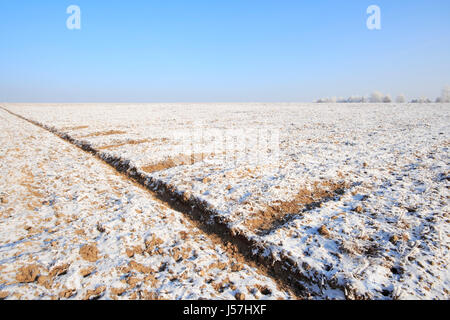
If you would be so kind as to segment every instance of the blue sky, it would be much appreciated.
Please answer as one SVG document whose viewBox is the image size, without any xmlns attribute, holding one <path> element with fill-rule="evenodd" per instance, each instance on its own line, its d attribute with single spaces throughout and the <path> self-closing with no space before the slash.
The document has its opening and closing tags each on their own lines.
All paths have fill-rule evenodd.
<svg viewBox="0 0 450 320">
<path fill-rule="evenodd" d="M 162 1 L 84 0 L 59 1 L 49 0 L 0 0 L 0 101 L 37 102 L 167 102 L 191 101 L 196 102 L 243 101 L 309 101 L 321 97 L 334 96 L 367 95 L 376 90 L 393 95 L 404 93 L 409 98 L 423 96 L 434 98 L 439 95 L 443 86 L 450 83 L 450 0 L 427 1 L 421 0 L 296 1 L 234 0 L 221 1 L 173 0 Z M 381 8 L 382 30 L 372 32 L 366 28 L 366 8 L 374 3 Z M 81 30 L 68 30 L 66 8 L 73 3 L 81 8 Z"/>
</svg>

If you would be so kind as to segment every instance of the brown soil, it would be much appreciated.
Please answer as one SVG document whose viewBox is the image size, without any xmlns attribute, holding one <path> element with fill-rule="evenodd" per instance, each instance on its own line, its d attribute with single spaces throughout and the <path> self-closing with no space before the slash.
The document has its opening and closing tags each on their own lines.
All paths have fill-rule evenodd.
<svg viewBox="0 0 450 320">
<path fill-rule="evenodd" d="M 235 296 L 236 300 L 245 300 L 245 294 L 241 293 L 237 293 Z"/>
<path fill-rule="evenodd" d="M 146 267 L 143 265 L 134 261 L 132 261 L 129 263 L 129 267 L 134 270 L 138 272 L 146 274 L 151 273 L 155 272 L 154 271 L 152 268 L 148 267 Z"/>
<path fill-rule="evenodd" d="M 96 132 L 88 134 L 89 135 L 82 136 L 82 138 L 94 137 L 103 136 L 113 135 L 120 134 L 126 134 L 126 132 L 125 131 L 117 130 L 108 130 L 110 131 L 100 132 Z"/>
<path fill-rule="evenodd" d="M 99 150 L 104 150 L 116 148 L 126 145 L 136 145 L 150 142 L 153 140 L 148 139 L 145 139 L 141 140 L 130 140 L 122 143 L 107 145 L 96 148 Z"/>
<path fill-rule="evenodd" d="M 9 295 L 9 293 L 4 291 L 1 291 L 0 294 L 0 300 L 2 300 L 6 299 Z"/>
<path fill-rule="evenodd" d="M 320 232 L 318 233 L 325 237 L 330 237 L 330 233 L 328 229 L 327 229 L 325 225 L 323 225 L 319 228 L 318 232 Z"/>
<path fill-rule="evenodd" d="M 82 229 L 78 229 L 74 231 L 75 234 L 81 236 L 85 236 L 86 234 L 84 230 Z"/>
<path fill-rule="evenodd" d="M 85 245 L 80 249 L 79 253 L 82 258 L 87 261 L 91 262 L 95 262 L 98 260 L 98 256 L 99 252 L 95 244 L 91 244 L 93 245 Z"/>
<path fill-rule="evenodd" d="M 146 247 L 145 252 L 150 253 L 157 247 L 165 242 L 160 238 L 156 237 L 157 236 L 152 235 L 152 237 L 145 240 L 145 245 Z"/>
<path fill-rule="evenodd" d="M 345 190 L 349 188 L 348 184 L 344 182 L 322 181 L 317 181 L 312 184 L 310 188 L 301 188 L 293 200 L 285 202 L 281 201 L 276 201 L 272 206 L 267 206 L 265 210 L 259 212 L 253 217 L 247 220 L 244 225 L 252 231 L 269 232 L 285 222 L 287 217 L 299 214 L 305 210 L 310 210 L 335 197 L 343 194 Z"/>
<path fill-rule="evenodd" d="M 231 266 L 231 271 L 233 272 L 237 272 L 241 271 L 244 267 L 242 264 L 238 263 L 233 263 Z"/>
<path fill-rule="evenodd" d="M 127 248 L 126 251 L 127 256 L 130 258 L 134 257 L 134 250 Z"/>
<path fill-rule="evenodd" d="M 126 253 L 129 258 L 131 258 L 135 256 L 137 254 L 142 254 L 146 251 L 140 246 L 138 245 L 133 247 L 127 248 L 126 249 Z"/>
<path fill-rule="evenodd" d="M 126 289 L 124 288 L 111 288 L 111 294 L 118 296 L 120 296 L 126 292 Z"/>
<path fill-rule="evenodd" d="M 100 298 L 106 289 L 106 286 L 100 286 L 93 290 L 87 290 L 86 296 L 83 298 L 86 300 L 96 299 Z"/>
<path fill-rule="evenodd" d="M 90 267 L 88 268 L 87 268 L 80 270 L 80 274 L 84 277 L 88 277 L 90 275 L 95 271 L 95 267 Z"/>
<path fill-rule="evenodd" d="M 20 268 L 19 271 L 16 276 L 16 280 L 20 283 L 30 283 L 36 281 L 37 278 L 39 274 L 39 267 L 36 265 L 31 265 Z"/>
<path fill-rule="evenodd" d="M 39 276 L 37 280 L 38 284 L 45 287 L 46 289 L 50 289 L 52 288 L 53 282 L 52 277 L 48 276 Z"/>
<path fill-rule="evenodd" d="M 52 277 L 60 276 L 61 275 L 66 274 L 70 266 L 70 264 L 63 264 L 65 265 L 58 266 L 52 269 L 49 275 Z"/>
<path fill-rule="evenodd" d="M 76 290 L 74 289 L 69 289 L 65 290 L 61 292 L 60 291 L 59 297 L 62 298 L 68 299 L 69 298 L 73 296 L 76 292 Z"/>
<path fill-rule="evenodd" d="M 171 254 L 175 261 L 181 261 L 187 259 L 191 254 L 191 249 L 189 248 L 176 247 L 171 250 Z"/>
<path fill-rule="evenodd" d="M 90 126 L 76 126 L 72 127 L 66 127 L 60 129 L 63 131 L 71 131 L 85 129 L 89 127 Z"/>
<path fill-rule="evenodd" d="M 142 171 L 149 173 L 160 171 L 179 166 L 184 165 L 191 165 L 201 161 L 215 155 L 214 153 L 209 154 L 201 153 L 193 154 L 189 155 L 181 154 L 173 158 L 170 158 L 158 163 L 149 165 L 142 167 Z"/>
<path fill-rule="evenodd" d="M 156 292 L 142 291 L 140 292 L 141 298 L 141 299 L 146 300 L 162 300 L 158 295 Z"/>
</svg>

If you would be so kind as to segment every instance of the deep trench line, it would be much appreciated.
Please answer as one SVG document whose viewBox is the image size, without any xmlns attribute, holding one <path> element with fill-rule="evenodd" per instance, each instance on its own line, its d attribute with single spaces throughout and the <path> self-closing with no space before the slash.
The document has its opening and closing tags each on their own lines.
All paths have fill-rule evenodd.
<svg viewBox="0 0 450 320">
<path fill-rule="evenodd" d="M 204 232 L 207 236 L 214 236 L 218 237 L 225 249 L 227 244 L 231 244 L 236 249 L 235 251 L 244 261 L 248 265 L 256 268 L 263 274 L 272 279 L 284 290 L 289 292 L 294 299 L 305 299 L 312 295 L 300 281 L 310 282 L 310 280 L 303 277 L 296 272 L 292 272 L 292 264 L 288 262 L 288 266 L 286 266 L 286 261 L 281 261 L 276 259 L 270 255 L 264 256 L 254 253 L 253 250 L 259 244 L 242 235 L 235 234 L 230 230 L 226 223 L 212 213 L 199 206 L 197 203 L 185 202 L 167 186 L 158 181 L 154 181 L 150 184 L 148 183 L 151 178 L 138 173 L 135 167 L 129 167 L 129 161 L 121 159 L 102 157 L 102 153 L 98 151 L 89 144 L 84 144 L 73 138 L 69 134 L 60 132 L 56 129 L 48 126 L 37 121 L 29 119 L 0 106 L 0 109 L 14 116 L 49 132 L 61 139 L 94 156 L 111 167 L 120 174 L 135 182 L 152 194 L 156 198 L 164 203 L 168 207 L 181 213 L 195 226 Z"/>
</svg>

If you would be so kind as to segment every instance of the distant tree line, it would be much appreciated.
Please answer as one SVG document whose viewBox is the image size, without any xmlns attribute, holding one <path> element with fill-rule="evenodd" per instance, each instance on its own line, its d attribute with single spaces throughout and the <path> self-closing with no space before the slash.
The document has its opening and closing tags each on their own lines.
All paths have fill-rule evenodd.
<svg viewBox="0 0 450 320">
<path fill-rule="evenodd" d="M 352 96 L 348 98 L 338 98 L 334 97 L 330 98 L 322 98 L 315 101 L 317 103 L 390 103 L 394 102 L 389 94 L 385 95 L 381 92 L 375 91 L 368 98 L 363 96 Z M 434 102 L 439 103 L 450 103 L 450 86 L 443 87 L 443 89 L 440 97 L 436 98 Z M 415 98 L 409 101 L 411 103 L 432 103 L 433 101 L 425 97 Z M 401 94 L 396 97 L 395 102 L 398 103 L 406 103 L 407 101 L 405 95 Z"/>
</svg>

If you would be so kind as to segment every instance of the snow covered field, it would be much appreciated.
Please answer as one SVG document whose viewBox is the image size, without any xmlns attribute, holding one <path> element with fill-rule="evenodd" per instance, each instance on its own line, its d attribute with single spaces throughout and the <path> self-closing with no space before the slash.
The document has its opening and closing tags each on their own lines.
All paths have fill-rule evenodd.
<svg viewBox="0 0 450 320">
<path fill-rule="evenodd" d="M 108 162 L 118 162 L 131 174 L 147 178 L 145 185 L 200 208 L 211 217 L 210 223 L 219 222 L 226 225 L 232 235 L 247 240 L 256 259 L 279 264 L 278 272 L 287 274 L 295 285 L 320 298 L 409 299 L 448 299 L 450 287 L 449 258 L 449 183 L 450 105 L 446 104 L 217 104 L 170 104 L 28 105 L 6 104 L 5 109 L 42 125 L 76 144 L 93 150 Z M 19 137 L 32 124 L 24 125 L 21 119 L 10 131 L 9 145 L 18 147 L 24 143 Z M 105 173 L 85 175 L 109 196 Z M 44 154 L 59 150 L 45 139 L 38 139 L 32 143 Z M 149 204 L 144 210 L 144 217 L 158 223 L 160 217 Z M 172 293 L 169 297 L 186 298 L 199 296 L 198 291 L 191 294 Z M 175 219 L 173 223 L 161 223 L 161 231 L 178 228 Z M 92 196 L 75 182 L 72 188 L 77 188 L 79 197 Z M 11 252 L 9 239 L 3 239 L 2 255 Z M 143 225 L 132 224 L 128 228 L 142 228 L 139 233 L 145 238 Z M 108 220 L 108 214 L 99 209 L 99 220 Z M 62 177 L 71 174 L 66 167 L 57 172 Z M 114 247 L 108 245 L 108 255 L 118 254 Z M 7 154 L 3 146 L 1 155 L 3 165 Z M 12 115 L 2 111 L 2 117 L 11 119 Z M 117 220 L 114 227 L 127 228 Z M 87 197 L 86 206 L 96 201 Z M 13 182 L 9 180 L 1 183 L 7 187 Z M 191 248 L 198 241 L 193 235 Z M 9 209 L 2 203 L 1 211 Z M 75 170 L 80 175 L 87 170 Z M 9 237 L 1 230 L 2 237 Z"/>
</svg>

